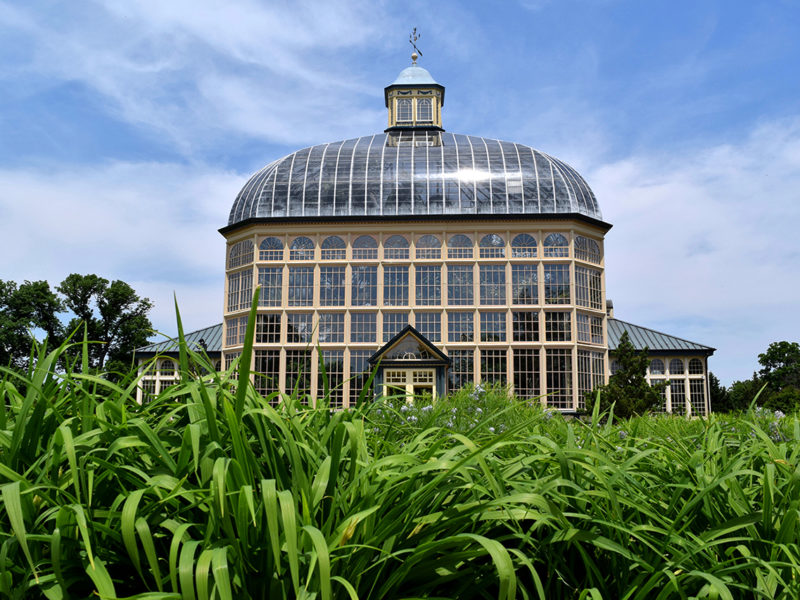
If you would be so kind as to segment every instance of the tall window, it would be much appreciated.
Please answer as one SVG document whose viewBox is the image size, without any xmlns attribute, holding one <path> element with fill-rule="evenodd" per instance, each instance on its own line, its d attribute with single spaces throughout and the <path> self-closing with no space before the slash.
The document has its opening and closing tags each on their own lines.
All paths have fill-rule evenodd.
<svg viewBox="0 0 800 600">
<path fill-rule="evenodd" d="M 228 268 L 234 268 L 252 263 L 254 255 L 254 245 L 252 240 L 245 240 L 236 243 L 231 248 L 229 253 Z"/>
<path fill-rule="evenodd" d="M 473 256 L 473 241 L 467 236 L 462 234 L 458 234 L 451 237 L 448 243 L 448 258 L 455 259 L 471 259 Z"/>
<path fill-rule="evenodd" d="M 529 264 L 512 264 L 512 301 L 515 304 L 528 305 L 538 304 L 538 276 L 537 265 Z"/>
<path fill-rule="evenodd" d="M 318 339 L 319 343 L 344 343 L 344 325 L 345 317 L 344 313 L 329 313 L 319 312 L 319 324 Z"/>
<path fill-rule="evenodd" d="M 507 354 L 505 349 L 491 349 L 487 350 L 481 350 L 481 378 L 484 383 L 491 384 L 498 383 L 504 386 L 507 382 Z"/>
<path fill-rule="evenodd" d="M 280 306 L 282 299 L 282 277 L 283 267 L 258 267 L 258 284 L 260 288 L 259 306 Z"/>
<path fill-rule="evenodd" d="M 441 258 L 441 242 L 438 237 L 429 234 L 419 238 L 416 243 L 416 259 L 437 259 Z"/>
<path fill-rule="evenodd" d="M 506 313 L 497 311 L 480 311 L 481 342 L 502 342 L 506 340 Z"/>
<path fill-rule="evenodd" d="M 306 344 L 311 342 L 313 330 L 313 313 L 287 313 L 287 343 L 302 343 Z"/>
<path fill-rule="evenodd" d="M 527 233 L 517 235 L 513 240 L 511 244 L 512 258 L 529 258 L 536 257 L 537 253 L 537 243 L 535 238 Z"/>
<path fill-rule="evenodd" d="M 591 342 L 591 337 L 590 316 L 579 313 L 576 316 L 576 320 L 577 338 L 579 342 Z"/>
<path fill-rule="evenodd" d="M 409 284 L 408 275 L 408 267 L 404 266 L 384 266 L 384 304 L 390 306 L 404 306 L 408 305 L 408 288 Z"/>
<path fill-rule="evenodd" d="M 449 391 L 453 392 L 461 388 L 465 385 L 474 381 L 474 354 L 473 350 L 452 350 L 449 354 L 451 361 L 451 367 L 448 372 Z"/>
<path fill-rule="evenodd" d="M 321 260 L 344 260 L 346 256 L 346 246 L 343 240 L 338 236 L 329 236 L 322 242 L 321 249 Z"/>
<path fill-rule="evenodd" d="M 279 390 L 280 369 L 280 350 L 256 350 L 254 354 L 254 386 L 257 392 L 263 396 L 267 396 L 276 392 Z M 277 404 L 277 399 L 273 401 Z"/>
<path fill-rule="evenodd" d="M 377 331 L 376 313 L 372 312 L 366 313 L 361 313 L 351 312 L 350 341 L 354 343 L 376 343 Z"/>
<path fill-rule="evenodd" d="M 689 379 L 689 398 L 692 414 L 694 416 L 705 416 L 705 385 L 703 379 Z"/>
<path fill-rule="evenodd" d="M 573 408 L 572 391 L 572 358 L 570 349 L 548 349 L 546 355 L 547 389 L 548 396 L 547 401 L 548 405 L 555 408 L 568 409 Z"/>
<path fill-rule="evenodd" d="M 448 314 L 448 342 L 474 342 L 474 313 L 470 311 L 450 311 Z"/>
<path fill-rule="evenodd" d="M 544 282 L 545 304 L 570 304 L 570 286 L 569 265 L 555 264 L 544 264 Z"/>
<path fill-rule="evenodd" d="M 391 313 L 383 312 L 383 343 L 387 342 L 390 340 L 405 327 L 409 324 L 409 316 L 407 312 Z"/>
<path fill-rule="evenodd" d="M 483 305 L 500 305 L 505 304 L 505 265 L 480 265 L 480 303 Z"/>
<path fill-rule="evenodd" d="M 242 317 L 228 319 L 225 321 L 226 335 L 226 345 L 230 346 L 243 344 L 245 336 L 248 317 L 244 316 Z"/>
<path fill-rule="evenodd" d="M 591 317 L 591 331 L 592 337 L 591 342 L 594 344 L 604 344 L 603 331 L 603 321 L 602 317 Z"/>
<path fill-rule="evenodd" d="M 434 313 L 418 312 L 416 315 L 416 329 L 424 336 L 432 342 L 441 342 L 441 313 Z"/>
<path fill-rule="evenodd" d="M 397 100 L 397 122 L 408 122 L 412 121 L 412 101 L 406 98 L 402 98 Z"/>
<path fill-rule="evenodd" d="M 375 306 L 377 303 L 377 266 L 352 266 L 351 285 L 351 303 L 355 306 Z"/>
<path fill-rule="evenodd" d="M 395 259 L 406 260 L 409 258 L 409 243 L 407 239 L 400 235 L 392 235 L 385 240 L 384 245 L 384 258 L 391 260 Z"/>
<path fill-rule="evenodd" d="M 321 368 L 318 374 L 318 391 L 317 396 L 319 400 L 325 397 L 325 377 L 327 377 L 328 389 L 328 394 L 327 398 L 329 405 L 333 408 L 341 408 L 344 404 L 343 384 L 344 380 L 344 351 L 340 350 L 324 350 L 321 354 Z"/>
<path fill-rule="evenodd" d="M 259 260 L 264 261 L 278 261 L 283 260 L 283 253 L 284 245 L 281 239 L 274 237 L 267 237 L 259 244 Z"/>
<path fill-rule="evenodd" d="M 672 413 L 678 415 L 686 415 L 686 398 L 685 379 L 679 379 L 677 380 L 671 380 L 670 385 L 670 396 Z"/>
<path fill-rule="evenodd" d="M 368 361 L 374 352 L 371 350 L 350 350 L 350 405 L 352 406 L 356 404 L 361 393 L 368 380 L 370 373 L 370 366 Z"/>
<path fill-rule="evenodd" d="M 512 313 L 513 331 L 513 341 L 517 342 L 522 341 L 538 341 L 539 337 L 539 313 L 536 311 L 516 311 Z"/>
<path fill-rule="evenodd" d="M 550 342 L 567 341 L 571 341 L 571 313 L 567 311 L 547 311 L 545 314 L 545 325 L 546 341 Z"/>
<path fill-rule="evenodd" d="M 278 312 L 274 314 L 258 314 L 256 318 L 255 338 L 255 342 L 259 344 L 266 343 L 280 343 L 281 327 L 281 316 Z"/>
<path fill-rule="evenodd" d="M 505 243 L 502 237 L 497 234 L 488 234 L 481 239 L 480 244 L 480 258 L 503 258 L 505 255 Z"/>
<path fill-rule="evenodd" d="M 448 265 L 448 302 L 450 306 L 473 305 L 473 269 L 472 265 Z"/>
<path fill-rule="evenodd" d="M 416 267 L 416 280 L 415 284 L 416 292 L 416 303 L 420 306 L 441 305 L 441 267 L 438 265 L 434 266 L 424 265 Z"/>
<path fill-rule="evenodd" d="M 345 266 L 340 266 L 332 267 L 322 266 L 320 269 L 320 305 L 325 306 L 343 306 L 345 302 Z"/>
<path fill-rule="evenodd" d="M 432 102 L 430 98 L 417 99 L 417 121 L 422 122 L 432 122 Z"/>
<path fill-rule="evenodd" d="M 540 379 L 539 356 L 539 350 L 526 348 L 514 348 L 513 353 L 514 381 L 514 392 L 516 396 L 525 399 L 530 399 L 540 395 Z"/>
<path fill-rule="evenodd" d="M 602 306 L 601 279 L 601 272 L 595 269 L 578 266 L 575 267 L 576 289 L 576 302 L 578 305 L 600 310 Z"/>
<path fill-rule="evenodd" d="M 552 233 L 546 237 L 543 243 L 543 255 L 546 257 L 567 257 L 569 253 L 569 243 L 566 237 L 559 233 Z"/>
<path fill-rule="evenodd" d="M 352 252 L 353 260 L 376 260 L 378 256 L 378 247 L 377 243 L 373 237 L 368 235 L 362 235 L 355 239 L 352 246 Z"/>
<path fill-rule="evenodd" d="M 313 303 L 313 282 L 314 278 L 313 267 L 299 267 L 291 266 L 289 269 L 288 294 L 288 306 L 311 306 Z"/>
<path fill-rule="evenodd" d="M 314 260 L 314 243 L 310 238 L 301 236 L 296 238 L 291 242 L 290 249 L 290 260 Z"/>
<path fill-rule="evenodd" d="M 253 273 L 251 269 L 229 274 L 228 277 L 228 311 L 243 310 L 249 308 L 252 297 L 252 287 Z"/>
<path fill-rule="evenodd" d="M 310 349 L 304 349 L 300 350 L 286 350 L 286 393 L 292 393 L 297 392 L 297 398 L 302 398 L 309 395 L 311 391 L 311 363 L 312 353 Z"/>
</svg>

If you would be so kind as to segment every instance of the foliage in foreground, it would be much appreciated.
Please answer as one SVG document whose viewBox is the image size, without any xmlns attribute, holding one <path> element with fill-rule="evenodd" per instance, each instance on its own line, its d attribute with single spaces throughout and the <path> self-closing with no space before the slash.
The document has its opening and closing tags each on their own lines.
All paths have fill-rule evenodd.
<svg viewBox="0 0 800 600">
<path fill-rule="evenodd" d="M 668 598 L 711 597 L 796 598 L 800 593 L 799 513 L 800 509 L 800 420 L 763 411 L 691 421 L 669 417 L 641 418 L 619 423 L 594 413 L 591 422 L 573 421 L 494 391 L 470 390 L 431 406 L 365 402 L 348 412 L 308 407 L 287 396 L 277 409 L 247 386 L 233 387 L 232 372 L 190 377 L 143 407 L 134 403 L 134 384 L 124 389 L 98 377 L 54 370 L 61 348 L 40 359 L 21 385 L 10 370 L 3 381 L 0 420 L 0 593 L 8 597 L 197 598 Z M 182 346 L 182 372 L 202 372 L 211 365 Z"/>
</svg>

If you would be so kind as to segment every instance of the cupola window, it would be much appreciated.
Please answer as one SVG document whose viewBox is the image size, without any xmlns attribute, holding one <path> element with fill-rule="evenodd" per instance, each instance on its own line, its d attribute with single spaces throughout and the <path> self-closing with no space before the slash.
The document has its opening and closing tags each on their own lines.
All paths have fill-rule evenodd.
<svg viewBox="0 0 800 600">
<path fill-rule="evenodd" d="M 431 99 L 425 98 L 417 100 L 417 122 L 428 122 L 432 121 L 432 104 Z"/>
<path fill-rule="evenodd" d="M 397 122 L 408 122 L 412 121 L 412 104 L 411 100 L 406 98 L 402 98 L 397 100 Z"/>
</svg>

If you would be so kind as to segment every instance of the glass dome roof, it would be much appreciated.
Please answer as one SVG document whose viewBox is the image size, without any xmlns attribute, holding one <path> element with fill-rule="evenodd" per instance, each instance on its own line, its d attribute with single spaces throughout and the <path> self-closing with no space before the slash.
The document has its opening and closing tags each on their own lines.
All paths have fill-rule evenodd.
<svg viewBox="0 0 800 600">
<path fill-rule="evenodd" d="M 602 221 L 602 216 L 594 194 L 581 176 L 567 164 L 525 145 L 473 136 L 425 131 L 410 131 L 397 134 L 384 133 L 314 146 L 300 150 L 269 164 L 251 177 L 236 198 L 229 216 L 228 227 L 253 219 L 341 217 L 380 217 L 452 215 L 578 214 Z"/>
</svg>

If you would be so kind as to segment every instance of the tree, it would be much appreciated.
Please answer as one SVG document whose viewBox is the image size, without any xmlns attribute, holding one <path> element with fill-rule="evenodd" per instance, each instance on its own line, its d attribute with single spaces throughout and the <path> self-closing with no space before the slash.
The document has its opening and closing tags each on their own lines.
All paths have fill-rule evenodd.
<svg viewBox="0 0 800 600">
<path fill-rule="evenodd" d="M 92 369 L 103 369 L 110 372 L 117 371 L 126 372 L 131 366 L 134 349 L 146 344 L 153 327 L 147 315 L 153 304 L 148 299 L 139 297 L 130 285 L 120 280 L 110 281 L 96 275 L 71 274 L 56 289 L 62 294 L 64 304 L 74 315 L 67 326 L 67 331 L 73 331 L 82 324 L 86 324 L 89 340 L 102 343 L 89 345 L 89 364 Z"/>
<path fill-rule="evenodd" d="M 620 339 L 615 355 L 620 368 L 609 378 L 609 383 L 598 388 L 594 393 L 599 393 L 601 410 L 607 410 L 614 404 L 614 415 L 619 418 L 628 418 L 636 414 L 644 414 L 660 404 L 662 400 L 660 392 L 664 385 L 652 386 L 648 383 L 645 377 L 649 362 L 647 347 L 641 352 L 637 352 L 630 340 L 627 332 L 624 332 Z"/>
<path fill-rule="evenodd" d="M 762 367 L 759 373 L 762 380 L 768 385 L 769 397 L 760 402 L 765 406 L 775 410 L 792 411 L 800 408 L 800 345 L 796 342 L 782 341 L 771 343 L 765 353 L 759 355 L 758 359 Z"/>
<path fill-rule="evenodd" d="M 63 311 L 63 304 L 46 281 L 26 281 L 19 285 L 14 281 L 0 281 L 0 365 L 24 368 L 29 357 L 36 330 L 42 331 L 49 339 L 57 339 L 61 336 L 63 328 L 58 318 L 58 313 Z"/>
<path fill-rule="evenodd" d="M 710 400 L 711 410 L 717 412 L 728 412 L 731 410 L 728 390 L 723 386 L 721 384 L 718 378 L 710 371 L 708 375 L 709 380 Z"/>
</svg>

